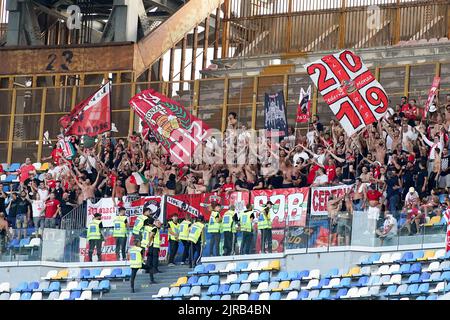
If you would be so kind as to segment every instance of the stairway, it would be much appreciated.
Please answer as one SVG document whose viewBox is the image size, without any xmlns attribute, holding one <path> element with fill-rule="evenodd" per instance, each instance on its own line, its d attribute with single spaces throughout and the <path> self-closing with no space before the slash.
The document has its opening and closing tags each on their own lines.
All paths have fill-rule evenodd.
<svg viewBox="0 0 450 320">
<path fill-rule="evenodd" d="M 153 295 L 157 294 L 160 288 L 165 287 L 169 287 L 172 283 L 176 282 L 179 277 L 186 276 L 191 269 L 186 265 L 178 265 L 173 267 L 161 266 L 159 268 L 162 273 L 155 274 L 155 280 L 158 284 L 150 284 L 149 274 L 145 274 L 143 270 L 138 272 L 135 281 L 135 293 L 131 293 L 130 281 L 128 280 L 124 282 L 117 281 L 111 283 L 111 291 L 102 295 L 101 300 L 151 300 Z"/>
</svg>

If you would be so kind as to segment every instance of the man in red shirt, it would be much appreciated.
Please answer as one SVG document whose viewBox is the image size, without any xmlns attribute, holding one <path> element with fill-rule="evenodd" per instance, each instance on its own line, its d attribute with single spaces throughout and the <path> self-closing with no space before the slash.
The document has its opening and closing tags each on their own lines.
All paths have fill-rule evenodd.
<svg viewBox="0 0 450 320">
<path fill-rule="evenodd" d="M 409 104 L 407 103 L 403 104 L 401 110 L 401 112 L 403 112 L 406 118 L 409 120 L 415 121 L 417 117 L 417 111 L 416 100 L 414 99 L 410 99 Z"/>
<path fill-rule="evenodd" d="M 25 181 L 36 174 L 36 170 L 34 166 L 32 164 L 30 158 L 26 158 L 26 160 L 19 170 L 20 175 L 20 179 L 19 180 L 21 185 L 23 185 Z"/>
<path fill-rule="evenodd" d="M 235 190 L 235 185 L 232 183 L 231 178 L 229 175 L 226 179 L 226 183 L 222 186 L 222 192 L 230 192 Z"/>
<path fill-rule="evenodd" d="M 380 200 L 382 196 L 382 193 L 376 189 L 376 184 L 371 184 L 366 194 L 366 199 L 368 200 L 370 208 L 371 207 L 376 207 L 380 204 Z"/>
<path fill-rule="evenodd" d="M 45 203 L 45 218 L 44 227 L 47 228 L 55 228 L 55 224 L 56 218 L 60 213 L 60 203 L 56 198 L 55 200 L 55 195 L 54 193 L 50 193 L 50 197 L 49 198 Z"/>
</svg>

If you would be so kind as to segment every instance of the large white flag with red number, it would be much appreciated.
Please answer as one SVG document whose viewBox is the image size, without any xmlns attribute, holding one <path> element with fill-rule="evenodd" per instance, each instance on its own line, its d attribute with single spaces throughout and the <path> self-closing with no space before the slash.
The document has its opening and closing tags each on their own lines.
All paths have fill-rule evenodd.
<svg viewBox="0 0 450 320">
<path fill-rule="evenodd" d="M 345 50 L 338 53 L 326 56 L 314 62 L 304 65 L 307 72 L 315 84 L 325 100 L 349 136 L 362 129 L 368 125 L 382 118 L 388 107 L 388 98 L 386 93 L 381 85 L 363 63 L 360 57 L 356 55 L 350 50 Z"/>
</svg>

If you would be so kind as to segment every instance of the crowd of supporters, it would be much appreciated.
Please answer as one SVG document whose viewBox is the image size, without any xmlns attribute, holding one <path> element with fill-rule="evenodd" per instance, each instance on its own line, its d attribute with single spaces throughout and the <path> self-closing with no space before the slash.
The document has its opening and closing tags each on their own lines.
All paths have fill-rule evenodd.
<svg viewBox="0 0 450 320">
<path fill-rule="evenodd" d="M 40 231 L 45 227 L 59 227 L 62 218 L 75 207 L 90 199 L 131 195 L 158 195 L 195 194 L 207 192 L 222 192 L 345 184 L 354 184 L 353 190 L 339 198 L 331 198 L 327 206 L 332 222 L 338 224 L 344 211 L 351 218 L 352 211 L 377 210 L 386 221 L 377 233 L 381 238 L 391 231 L 401 217 L 406 215 L 406 222 L 397 228 L 406 228 L 409 234 L 419 233 L 422 226 L 434 216 L 442 215 L 447 203 L 438 199 L 443 193 L 447 199 L 450 185 L 449 146 L 450 116 L 450 94 L 443 103 L 434 102 L 425 118 L 423 108 L 413 99 L 402 98 L 400 103 L 390 108 L 382 120 L 367 127 L 349 138 L 338 121 L 332 119 L 329 124 L 322 123 L 317 115 L 313 115 L 307 130 L 297 130 L 291 126 L 286 137 L 278 141 L 259 136 L 252 140 L 253 132 L 240 124 L 236 113 L 230 112 L 223 138 L 213 137 L 205 139 L 189 164 L 182 165 L 171 163 L 169 154 L 151 134 L 134 133 L 125 138 L 115 138 L 110 131 L 93 142 L 82 141 L 77 136 L 70 139 L 77 152 L 72 159 L 66 159 L 61 148 L 55 145 L 49 157 L 38 160 L 50 162 L 49 170 L 42 175 L 37 171 L 28 157 L 18 172 L 20 182 L 12 187 L 12 192 L 0 192 L 0 232 L 3 240 L 8 233 L 10 237 L 24 237 L 27 226 L 34 226 Z"/>
</svg>

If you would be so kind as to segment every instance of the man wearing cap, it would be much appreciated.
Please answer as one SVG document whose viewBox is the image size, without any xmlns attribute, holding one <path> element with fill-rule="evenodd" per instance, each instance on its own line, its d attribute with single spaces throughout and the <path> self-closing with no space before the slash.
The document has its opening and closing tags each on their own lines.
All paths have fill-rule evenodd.
<svg viewBox="0 0 450 320">
<path fill-rule="evenodd" d="M 272 222 L 270 214 L 270 210 L 274 204 L 269 200 L 261 209 L 258 218 L 258 230 L 261 230 L 261 253 L 266 253 L 266 242 L 267 244 L 267 249 L 268 253 L 272 253 Z"/>
<path fill-rule="evenodd" d="M 127 233 L 128 223 L 126 215 L 126 209 L 120 206 L 118 214 L 115 218 L 113 222 L 114 226 L 113 232 L 113 236 L 116 241 L 116 248 L 115 252 L 117 261 L 121 260 L 120 259 L 120 251 L 122 254 L 122 260 L 126 260 L 126 253 Z"/>
<path fill-rule="evenodd" d="M 92 221 L 88 224 L 87 231 L 87 239 L 89 243 L 89 249 L 88 253 L 89 261 L 92 261 L 92 255 L 95 247 L 97 252 L 98 261 L 101 261 L 101 255 L 103 236 L 101 230 L 103 227 L 101 220 L 101 213 L 95 213 Z"/>
<path fill-rule="evenodd" d="M 418 204 L 419 200 L 419 195 L 416 191 L 414 187 L 410 187 L 408 192 L 405 197 L 405 206 L 409 208 L 412 208 L 413 205 Z"/>
</svg>

